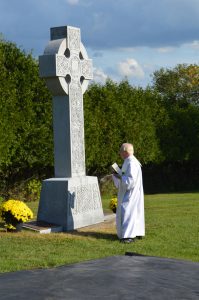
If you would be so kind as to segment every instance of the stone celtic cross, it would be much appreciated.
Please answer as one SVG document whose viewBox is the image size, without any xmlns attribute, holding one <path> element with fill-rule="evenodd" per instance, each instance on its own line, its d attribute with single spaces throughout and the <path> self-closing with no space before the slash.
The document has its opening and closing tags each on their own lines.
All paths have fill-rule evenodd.
<svg viewBox="0 0 199 300">
<path fill-rule="evenodd" d="M 53 96 L 53 114 L 54 148 L 54 154 L 55 176 L 56 178 L 81 176 L 85 176 L 85 157 L 84 134 L 83 94 L 87 89 L 89 80 L 93 78 L 92 71 L 92 60 L 88 59 L 87 53 L 81 41 L 80 30 L 81 29 L 69 26 L 59 27 L 51 28 L 51 40 L 46 47 L 43 55 L 39 57 L 40 72 L 40 76 L 45 78 L 47 85 Z"/>
<path fill-rule="evenodd" d="M 51 39 L 46 47 L 43 55 L 39 57 L 40 76 L 44 78 L 49 89 L 53 96 L 53 122 L 54 144 L 54 159 L 55 177 L 43 180 L 39 206 L 37 218 L 37 222 L 46 222 L 49 224 L 55 224 L 64 231 L 72 230 L 104 221 L 101 199 L 97 177 L 91 176 L 86 176 L 85 171 L 84 121 L 83 106 L 83 94 L 87 89 L 89 80 L 92 79 L 92 61 L 88 58 L 86 50 L 81 42 L 80 29 L 69 26 L 62 26 L 64 27 L 51 28 Z"/>
</svg>

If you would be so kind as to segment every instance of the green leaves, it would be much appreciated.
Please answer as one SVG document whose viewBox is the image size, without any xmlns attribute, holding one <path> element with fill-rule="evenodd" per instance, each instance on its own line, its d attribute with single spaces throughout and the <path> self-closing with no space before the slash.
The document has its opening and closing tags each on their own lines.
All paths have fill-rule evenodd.
<svg viewBox="0 0 199 300">
<path fill-rule="evenodd" d="M 181 64 L 183 65 L 178 65 L 173 69 L 162 69 L 154 73 L 154 87 L 161 96 L 162 100 L 162 107 L 164 107 L 166 113 L 164 122 L 160 123 L 157 129 L 157 134 L 159 138 L 162 151 L 166 161 L 186 161 L 188 160 L 193 161 L 199 159 L 198 149 L 199 145 L 199 70 L 199 66 L 195 65 L 189 65 Z"/>
<path fill-rule="evenodd" d="M 153 73 L 153 78 L 154 88 L 163 96 L 169 105 L 187 106 L 185 104 L 192 104 L 199 105 L 199 65 L 194 65 L 178 64 L 175 68 L 171 69 L 161 69 Z"/>
<path fill-rule="evenodd" d="M 44 82 L 38 77 L 38 64 L 30 54 L 26 54 L 14 44 L 0 39 L 0 66 L 1 70 L 0 77 L 0 140 L 0 173 L 4 176 L 9 176 L 10 172 L 18 174 L 19 170 L 22 171 L 28 168 L 41 168 L 44 166 L 51 166 L 53 162 L 52 124 L 52 119 L 51 96 L 47 90 Z"/>
<path fill-rule="evenodd" d="M 91 85 L 84 98 L 85 122 L 86 149 L 87 167 L 89 172 L 93 172 L 97 174 L 104 172 L 108 172 L 108 167 L 115 161 L 122 162 L 118 153 L 120 146 L 123 142 L 130 142 L 134 144 L 136 155 L 143 163 L 159 160 L 160 152 L 156 135 L 156 128 L 155 117 L 160 109 L 156 98 L 159 97 L 154 91 L 149 89 L 144 90 L 140 88 L 133 88 L 126 80 L 118 84 L 108 80 L 104 86 L 95 84 Z"/>
<path fill-rule="evenodd" d="M 136 155 L 143 165 L 155 165 L 163 163 L 188 162 L 198 161 L 199 155 L 199 66 L 195 65 L 179 65 L 172 69 L 161 69 L 153 73 L 153 86 L 144 89 L 131 86 L 127 80 L 117 83 L 109 79 L 104 85 L 92 83 L 84 96 L 84 111 L 86 158 L 87 173 L 91 175 L 101 175 L 109 173 L 109 166 L 116 160 L 120 165 L 122 161 L 118 153 L 121 143 L 126 142 L 133 143 Z M 43 80 L 38 77 L 38 63 L 31 55 L 27 54 L 12 43 L 0 39 L 0 169 L 1 185 L 12 178 L 21 178 L 44 174 L 52 170 L 53 162 L 52 104 L 50 95 Z"/>
</svg>

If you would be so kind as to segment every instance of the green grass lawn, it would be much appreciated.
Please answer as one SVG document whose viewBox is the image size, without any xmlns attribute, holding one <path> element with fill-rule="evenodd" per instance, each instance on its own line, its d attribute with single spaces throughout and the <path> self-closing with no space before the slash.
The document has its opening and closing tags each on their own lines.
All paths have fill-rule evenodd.
<svg viewBox="0 0 199 300">
<path fill-rule="evenodd" d="M 183 259 L 199 262 L 199 193 L 185 193 L 183 194 L 168 194 L 146 195 L 145 199 L 146 237 L 131 244 L 122 244 L 118 241 L 114 224 L 104 224 L 90 228 L 87 228 L 69 233 L 40 234 L 25 230 L 19 233 L 8 233 L 0 230 L 0 272 L 7 272 L 25 269 L 29 269 L 51 267 L 115 255 L 124 255 L 126 251 L 130 251 L 147 255 Z M 109 197 L 103 197 L 103 206 L 105 211 L 108 212 Z M 38 205 L 38 202 L 28 202 L 28 206 L 36 213 Z"/>
</svg>

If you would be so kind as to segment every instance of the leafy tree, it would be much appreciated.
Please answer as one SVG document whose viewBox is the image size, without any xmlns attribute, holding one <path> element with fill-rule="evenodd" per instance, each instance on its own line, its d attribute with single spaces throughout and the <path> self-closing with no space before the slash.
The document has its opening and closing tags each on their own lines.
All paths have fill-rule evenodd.
<svg viewBox="0 0 199 300">
<path fill-rule="evenodd" d="M 86 151 L 87 167 L 89 172 L 99 173 L 108 171 L 108 166 L 115 161 L 119 161 L 119 156 L 118 154 L 120 145 L 124 142 L 130 142 L 134 144 L 136 155 L 144 164 L 155 161 L 161 160 L 161 153 L 159 147 L 159 142 L 156 137 L 156 117 L 161 118 L 162 113 L 157 98 L 160 96 L 149 88 L 145 90 L 138 88 L 133 88 L 126 80 L 118 84 L 108 80 L 104 86 L 97 84 L 91 85 L 84 98 L 85 120 Z"/>
<path fill-rule="evenodd" d="M 161 101 L 166 110 L 165 118 L 162 123 L 159 124 L 157 131 L 161 149 L 166 161 L 177 161 L 198 160 L 199 158 L 198 150 L 199 142 L 199 87 L 199 66 L 195 65 L 184 65 L 178 65 L 173 69 L 161 69 L 155 72 L 153 77 L 154 87 L 161 96 Z"/>
<path fill-rule="evenodd" d="M 150 188 L 155 184 L 148 179 L 155 171 L 161 186 L 161 178 L 167 178 L 173 176 L 178 185 L 178 176 L 173 173 L 176 164 L 187 170 L 189 165 L 194 168 L 194 174 L 190 172 L 196 179 L 197 169 L 197 163 L 199 159 L 199 107 L 198 103 L 199 85 L 199 65 L 179 65 L 172 69 L 160 69 L 153 74 L 153 86 L 144 89 L 132 87 L 126 79 L 118 84 L 109 79 L 104 85 L 92 83 L 84 96 L 86 163 L 88 174 L 102 175 L 109 172 L 109 166 L 115 161 L 122 163 L 119 157 L 119 147 L 124 142 L 134 143 L 135 153 L 144 166 L 148 178 L 147 183 Z M 45 82 L 38 77 L 38 63 L 31 54 L 27 54 L 11 42 L 0 39 L 0 145 L 0 183 L 4 180 L 9 183 L 12 179 L 28 177 L 52 170 L 53 162 L 52 108 L 51 96 L 46 87 Z M 184 176 L 184 185 L 188 177 Z"/>
<path fill-rule="evenodd" d="M 38 77 L 38 62 L 32 58 L 31 54 L 27 54 L 12 43 L 1 39 L 0 42 L 0 67 L 1 71 L 0 76 L 0 112 L 1 116 L 0 121 L 0 171 L 3 176 L 10 176 L 32 168 L 41 168 L 52 165 L 52 126 L 51 97 L 48 92 L 43 81 Z"/>
<path fill-rule="evenodd" d="M 157 131 L 160 141 L 160 145 L 166 161 L 174 162 L 177 161 L 184 161 L 199 160 L 199 107 L 190 105 L 186 108 L 173 108 L 169 113 L 165 122 L 159 126 Z"/>
<path fill-rule="evenodd" d="M 199 65 L 194 65 L 178 64 L 175 68 L 171 69 L 166 69 L 162 68 L 154 72 L 153 77 L 153 87 L 164 97 L 170 107 L 172 105 L 185 106 L 189 103 L 189 104 L 193 104 L 198 105 L 199 103 Z"/>
</svg>

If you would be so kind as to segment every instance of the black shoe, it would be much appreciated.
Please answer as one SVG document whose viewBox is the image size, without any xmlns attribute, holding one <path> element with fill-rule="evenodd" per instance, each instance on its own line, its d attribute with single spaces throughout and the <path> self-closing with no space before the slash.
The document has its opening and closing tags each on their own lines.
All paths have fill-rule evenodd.
<svg viewBox="0 0 199 300">
<path fill-rule="evenodd" d="M 136 239 L 128 238 L 124 238 L 119 241 L 122 243 L 128 243 L 128 244 L 136 241 L 134 240 Z"/>
<path fill-rule="evenodd" d="M 142 236 L 137 236 L 136 238 L 140 240 L 142 240 Z"/>
</svg>

